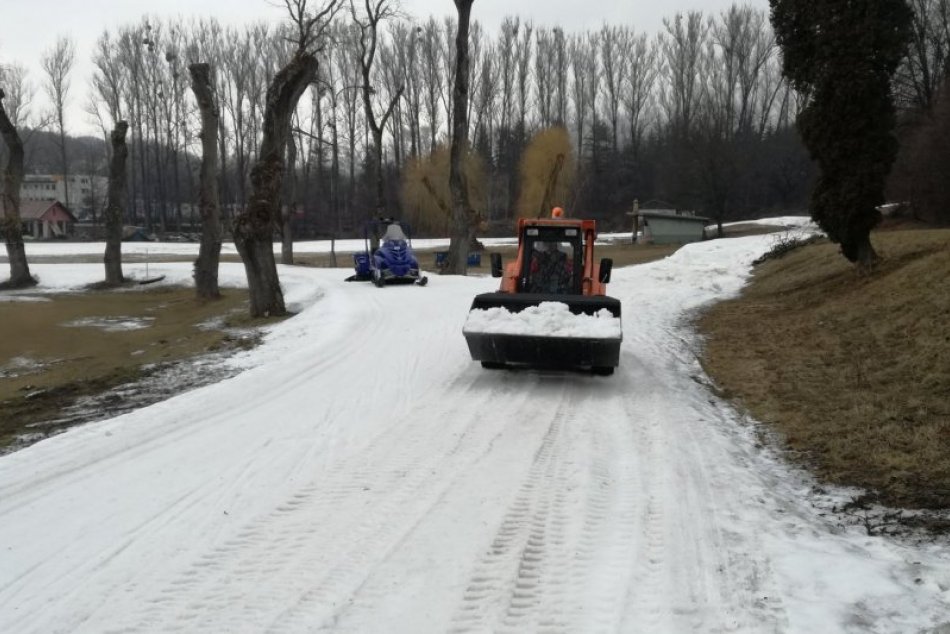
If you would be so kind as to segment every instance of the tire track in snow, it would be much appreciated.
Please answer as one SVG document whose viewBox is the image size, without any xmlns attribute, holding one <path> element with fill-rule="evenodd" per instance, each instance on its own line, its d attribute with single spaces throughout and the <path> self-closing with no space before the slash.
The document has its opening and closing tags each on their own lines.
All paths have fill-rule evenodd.
<svg viewBox="0 0 950 634">
<path fill-rule="evenodd" d="M 689 546 L 699 564 L 693 569 L 704 573 L 687 575 L 689 594 L 684 598 L 693 605 L 711 604 L 719 606 L 713 615 L 717 622 L 701 621 L 696 624 L 711 632 L 719 631 L 728 632 L 755 629 L 759 631 L 782 632 L 788 628 L 788 618 L 760 535 L 744 527 L 759 509 L 750 509 L 748 504 L 717 494 L 737 485 L 735 471 L 725 469 L 723 465 L 743 465 L 743 477 L 755 479 L 756 470 L 751 464 L 742 440 L 737 437 L 733 422 L 724 420 L 722 406 L 710 401 L 697 401 L 691 405 L 696 423 L 683 426 L 681 449 L 689 451 L 689 457 L 679 460 L 690 467 L 686 475 L 689 481 L 686 490 L 695 521 L 691 526 Z"/>
<path fill-rule="evenodd" d="M 635 549 L 633 564 L 634 576 L 628 585 L 626 602 L 628 615 L 634 615 L 638 626 L 645 631 L 671 631 L 666 620 L 667 612 L 664 608 L 667 604 L 669 593 L 667 570 L 666 516 L 665 505 L 666 496 L 670 493 L 669 488 L 663 480 L 664 475 L 657 438 L 660 423 L 654 415 L 644 417 L 641 412 L 637 425 L 637 449 L 643 461 L 639 479 L 645 490 L 646 499 L 638 510 L 639 516 L 640 538 Z M 628 415 L 632 419 L 637 413 L 628 409 Z"/>
<path fill-rule="evenodd" d="M 737 487 L 735 464 L 742 464 L 740 442 L 720 424 L 721 413 L 710 395 L 702 393 L 685 402 L 676 402 L 676 396 L 696 392 L 690 377 L 681 370 L 697 362 L 682 337 L 671 337 L 669 355 L 677 360 L 678 374 L 646 367 L 643 379 L 654 381 L 654 394 L 624 399 L 628 418 L 639 421 L 637 446 L 644 461 L 642 476 L 648 491 L 641 531 L 643 536 L 629 588 L 628 606 L 620 630 L 729 632 L 740 631 L 784 631 L 787 622 L 761 541 L 753 534 L 739 528 L 746 519 L 744 501 L 722 494 Z"/>
<path fill-rule="evenodd" d="M 632 454 L 627 422 L 589 392 L 591 385 L 572 385 L 563 391 L 547 432 L 539 446 L 532 465 L 484 555 L 474 567 L 450 626 L 452 632 L 568 632 L 580 629 L 611 629 L 622 602 L 635 531 L 638 497 L 629 476 Z"/>
<path fill-rule="evenodd" d="M 537 587 L 542 579 L 545 545 L 544 534 L 553 488 L 550 484 L 553 477 L 551 456 L 555 442 L 561 432 L 564 415 L 563 397 L 536 454 L 528 478 L 522 485 L 491 544 L 489 551 L 479 563 L 466 590 L 461 614 L 455 618 L 455 631 L 498 631 L 512 626 L 529 615 L 537 603 Z M 500 613 L 502 623 L 492 621 Z"/>
<path fill-rule="evenodd" d="M 476 413 L 500 395 L 490 390 L 469 401 L 472 413 L 461 417 L 454 399 L 443 399 L 447 404 L 423 417 L 420 410 L 431 408 L 423 404 L 354 455 L 326 473 L 311 473 L 304 483 L 267 514 L 252 521 L 171 579 L 148 599 L 150 606 L 137 622 L 119 627 L 116 631 L 141 632 L 174 627 L 197 632 L 246 627 L 249 622 L 278 631 L 312 629 L 316 623 L 331 622 L 337 609 L 367 577 L 376 562 L 423 516 L 443 485 L 444 474 L 473 460 L 497 432 Z M 259 579 L 260 594 L 248 598 L 243 592 L 248 579 Z M 364 517 L 356 524 L 321 522 L 323 517 Z M 265 606 L 293 604 L 281 614 L 268 613 Z M 432 435 L 441 433 L 440 452 L 432 453 Z M 446 421 L 459 417 L 454 433 L 446 433 Z M 241 578 L 233 590 L 228 579 Z M 220 621 L 221 613 L 230 616 L 227 624 Z M 205 597 L 199 604 L 190 599 L 195 596 Z M 272 579 L 293 581 L 273 583 Z M 169 623 L 169 615 L 179 615 Z"/>
<path fill-rule="evenodd" d="M 425 441 L 435 436 L 456 439 L 445 444 L 445 453 L 438 457 L 432 456 L 432 467 L 424 470 L 424 483 L 407 493 L 416 497 L 416 513 L 401 524 L 387 522 L 390 539 L 374 553 L 374 558 L 361 560 L 347 559 L 340 563 L 339 577 L 325 581 L 300 597 L 298 601 L 272 624 L 268 631 L 275 632 L 307 630 L 334 631 L 348 631 L 340 622 L 350 610 L 375 606 L 388 596 L 392 588 L 374 578 L 376 571 L 396 555 L 419 525 L 425 521 L 450 487 L 465 476 L 467 469 L 485 454 L 508 423 L 502 419 L 496 420 L 494 425 L 488 423 L 483 414 L 489 406 L 489 401 L 496 401 L 501 397 L 512 398 L 520 409 L 526 401 L 526 396 L 502 384 L 465 405 L 463 411 L 457 410 L 458 402 L 444 408 L 427 423 L 423 424 L 418 439 L 409 439 L 407 446 L 425 446 Z M 477 384 L 493 382 L 480 379 L 466 382 L 463 391 L 478 392 Z M 461 377 L 449 381 L 447 385 L 459 385 Z M 421 462 L 414 452 L 409 459 L 414 462 Z M 450 421 L 459 420 L 454 429 L 450 429 Z M 402 503 L 395 501 L 394 506 L 403 507 Z"/>
</svg>

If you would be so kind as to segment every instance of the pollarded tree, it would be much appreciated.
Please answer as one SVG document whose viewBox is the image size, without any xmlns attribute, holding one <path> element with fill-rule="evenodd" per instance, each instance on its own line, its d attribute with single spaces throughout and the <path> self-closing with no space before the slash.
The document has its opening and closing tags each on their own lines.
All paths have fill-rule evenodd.
<svg viewBox="0 0 950 634">
<path fill-rule="evenodd" d="M 812 196 L 812 216 L 833 242 L 840 243 L 842 253 L 848 260 L 865 268 L 878 258 L 870 240 L 870 232 L 882 217 L 876 207 L 883 202 L 885 180 L 897 153 L 897 142 L 893 134 L 895 115 L 891 94 L 891 79 L 905 53 L 910 34 L 911 12 L 905 0 L 770 0 L 772 24 L 784 56 L 783 72 L 797 89 L 811 96 L 808 103 L 797 121 L 805 144 L 818 164 L 820 175 Z"/>
<path fill-rule="evenodd" d="M 0 87 L 0 133 L 8 150 L 7 164 L 4 171 L 0 191 L 0 205 L 3 213 L 0 217 L 0 231 L 3 235 L 10 266 L 10 280 L 0 285 L 3 288 L 21 288 L 35 285 L 36 281 L 30 274 L 23 241 L 20 214 L 20 189 L 24 173 L 24 147 L 17 130 L 4 109 L 3 100 L 6 94 Z"/>
<path fill-rule="evenodd" d="M 199 254 L 195 262 L 196 296 L 203 299 L 219 299 L 218 270 L 223 234 L 220 211 L 218 141 L 220 111 L 212 77 L 210 63 L 193 63 L 189 67 L 193 90 L 201 116 L 201 130 L 202 160 L 200 169 L 199 204 L 202 220 L 202 230 Z"/>
<path fill-rule="evenodd" d="M 445 273 L 466 275 L 469 247 L 475 236 L 475 230 L 479 221 L 479 215 L 473 209 L 470 202 L 469 191 L 462 165 L 462 155 L 468 143 L 468 114 L 470 71 L 469 54 L 469 30 L 471 11 L 474 0 L 455 0 L 458 16 L 455 52 L 455 70 L 453 86 L 453 111 L 451 121 L 451 136 L 449 184 L 451 193 L 452 221 L 450 243 Z"/>
<path fill-rule="evenodd" d="M 117 286 L 125 282 L 122 270 L 121 240 L 122 236 L 122 221 L 127 205 L 127 193 L 126 182 L 128 151 L 126 137 L 129 126 L 125 120 L 118 120 L 110 134 L 111 152 L 109 175 L 108 200 L 104 216 L 106 232 L 106 248 L 104 253 L 105 285 Z"/>
<path fill-rule="evenodd" d="M 286 309 L 273 254 L 273 236 L 278 227 L 286 151 L 291 131 L 291 117 L 302 94 L 317 76 L 318 61 L 315 52 L 323 36 L 324 31 L 338 8 L 338 0 L 325 0 L 317 11 L 308 10 L 308 0 L 284 0 L 292 21 L 293 37 L 296 47 L 290 59 L 274 76 L 267 90 L 262 128 L 263 132 L 258 159 L 250 171 L 251 195 L 247 208 L 234 220 L 233 232 L 235 245 L 243 261 L 248 279 L 250 299 L 250 316 L 255 317 L 285 315 Z"/>
</svg>

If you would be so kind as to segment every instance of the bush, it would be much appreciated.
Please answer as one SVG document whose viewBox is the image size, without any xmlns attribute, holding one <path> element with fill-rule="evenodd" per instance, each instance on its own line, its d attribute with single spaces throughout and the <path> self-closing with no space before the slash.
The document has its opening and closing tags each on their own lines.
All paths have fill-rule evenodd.
<svg viewBox="0 0 950 634">
<path fill-rule="evenodd" d="M 824 239 L 824 235 L 816 233 L 807 234 L 797 233 L 787 231 L 774 237 L 770 250 L 752 262 L 754 267 L 766 261 L 780 258 L 792 251 L 810 244 L 816 243 Z"/>
</svg>

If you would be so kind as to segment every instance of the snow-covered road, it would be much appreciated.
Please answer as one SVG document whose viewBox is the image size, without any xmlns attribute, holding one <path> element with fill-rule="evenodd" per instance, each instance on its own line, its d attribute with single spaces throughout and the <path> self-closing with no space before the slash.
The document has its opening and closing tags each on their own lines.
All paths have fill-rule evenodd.
<svg viewBox="0 0 950 634">
<path fill-rule="evenodd" d="M 752 237 L 690 245 L 664 261 L 616 271 L 609 292 L 622 300 L 624 337 L 620 367 L 612 378 L 571 373 L 486 371 L 470 360 L 461 331 L 473 294 L 494 289 L 494 279 L 430 277 L 430 286 L 377 289 L 369 284 L 343 284 L 343 270 L 281 268 L 288 301 L 300 314 L 272 328 L 264 345 L 231 361 L 248 369 L 237 377 L 112 420 L 84 426 L 0 459 L 0 632 L 734 632 L 950 632 L 950 555 L 944 546 L 912 546 L 869 536 L 819 513 L 810 481 L 759 446 L 750 425 L 712 394 L 695 356 L 697 344 L 685 317 L 698 306 L 739 291 L 751 260 L 767 248 L 769 237 Z M 102 265 L 41 264 L 33 267 L 48 288 L 99 279 Z M 187 281 L 189 264 L 158 264 L 151 269 Z M 241 265 L 222 265 L 222 280 L 238 285 L 243 278 Z"/>
</svg>

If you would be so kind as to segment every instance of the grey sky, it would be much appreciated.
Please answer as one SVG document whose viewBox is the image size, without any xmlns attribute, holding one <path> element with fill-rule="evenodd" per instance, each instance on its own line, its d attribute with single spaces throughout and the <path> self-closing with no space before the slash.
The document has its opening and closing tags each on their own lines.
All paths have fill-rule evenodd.
<svg viewBox="0 0 950 634">
<path fill-rule="evenodd" d="M 282 1 L 276 0 L 164 0 L 144 2 L 133 0 L 0 0 L 2 23 L 0 30 L 0 63 L 16 61 L 27 66 L 33 85 L 37 88 L 36 107 L 46 102 L 38 87 L 43 80 L 38 59 L 59 35 L 70 35 L 77 47 L 77 64 L 72 79 L 70 118 L 66 123 L 71 132 L 94 132 L 81 108 L 86 99 L 91 67 L 89 59 L 94 42 L 103 30 L 138 21 L 145 13 L 163 18 L 215 16 L 224 23 L 239 24 L 257 20 L 277 21 L 286 16 Z M 472 16 L 491 32 L 496 30 L 505 15 L 517 15 L 547 26 L 559 25 L 569 31 L 597 28 L 604 23 L 631 25 L 640 32 L 655 33 L 662 28 L 662 19 L 679 11 L 701 10 L 708 14 L 717 13 L 733 4 L 735 0 L 646 0 L 475 0 Z M 430 15 L 455 15 L 455 8 L 452 0 L 400 0 L 401 8 L 409 17 L 424 18 Z M 739 3 L 767 10 L 768 0 L 747 0 Z"/>
</svg>

